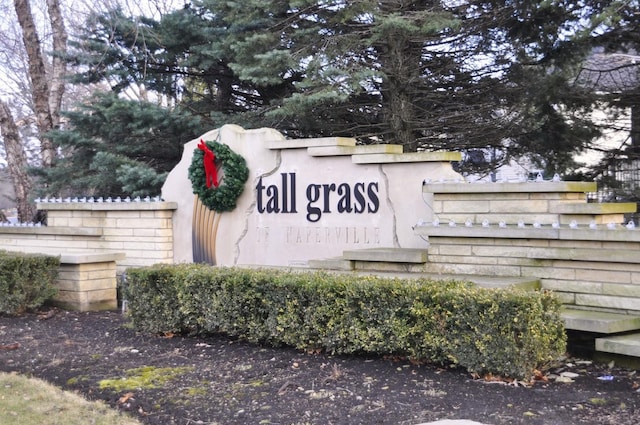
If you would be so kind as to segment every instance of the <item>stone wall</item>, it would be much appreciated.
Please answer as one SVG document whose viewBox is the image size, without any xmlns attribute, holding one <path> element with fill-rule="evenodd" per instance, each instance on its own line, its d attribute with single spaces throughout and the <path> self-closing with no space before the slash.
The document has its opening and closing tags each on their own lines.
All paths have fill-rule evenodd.
<svg viewBox="0 0 640 425">
<path fill-rule="evenodd" d="M 203 135 L 203 139 L 223 142 L 246 159 L 250 177 L 234 211 L 215 214 L 212 230 L 205 229 L 200 237 L 208 240 L 216 265 L 279 266 L 305 267 L 315 260 L 338 258 L 345 252 L 361 250 L 427 250 L 426 262 L 404 263 L 379 261 L 381 270 L 436 274 L 529 277 L 539 279 L 543 288 L 554 290 L 565 304 L 581 309 L 639 314 L 640 305 L 640 230 L 625 223 L 625 216 L 636 211 L 635 203 L 601 204 L 587 203 L 587 194 L 596 191 L 596 183 L 551 181 L 515 183 L 464 183 L 462 177 L 452 170 L 451 161 L 459 160 L 460 154 L 441 152 L 403 154 L 397 145 L 359 146 L 350 138 L 288 140 L 272 129 L 246 130 L 236 126 L 226 126 Z M 48 226 L 0 226 L 0 249 L 67 256 L 70 281 L 59 285 L 78 294 L 65 294 L 84 306 L 104 300 L 85 298 L 86 292 L 114 294 L 113 266 L 82 255 L 113 255 L 117 272 L 158 263 L 193 262 L 195 201 L 187 171 L 198 139 L 186 144 L 182 160 L 171 173 L 162 191 L 166 201 L 40 201 L 37 206 L 48 213 Z M 95 284 L 80 282 L 93 279 Z"/>
<path fill-rule="evenodd" d="M 171 202 L 141 202 L 41 202 L 37 204 L 38 209 L 47 211 L 47 226 L 0 226 L 0 249 L 13 251 L 34 252 L 56 255 L 63 253 L 123 253 L 125 257 L 118 262 L 118 270 L 122 271 L 129 267 L 147 266 L 158 263 L 172 263 L 174 258 L 173 249 L 173 214 L 178 205 Z"/>
<path fill-rule="evenodd" d="M 111 309 L 117 308 L 117 273 L 123 273 L 128 267 L 142 267 L 160 263 L 174 263 L 173 238 L 173 214 L 177 207 L 176 203 L 164 202 L 87 202 L 55 200 L 37 203 L 38 209 L 47 211 L 47 227 L 30 224 L 14 226 L 0 225 L 0 249 L 11 251 L 37 253 L 60 256 L 60 267 L 57 282 L 58 295 L 53 299 L 53 303 L 64 308 L 83 311 Z"/>
<path fill-rule="evenodd" d="M 595 184 L 568 182 L 541 182 L 537 183 L 452 184 L 426 184 L 423 189 L 430 201 L 434 219 L 417 225 L 414 232 L 428 239 L 428 259 L 421 271 L 432 273 L 535 277 L 540 279 L 543 288 L 554 290 L 565 304 L 579 308 L 638 314 L 640 308 L 640 230 L 624 222 L 624 214 L 635 211 L 635 204 L 594 204 L 586 202 L 586 193 L 595 190 Z"/>
<path fill-rule="evenodd" d="M 162 191 L 163 198 L 177 203 L 174 252 L 176 261 L 193 261 L 193 246 L 207 245 L 200 251 L 209 253 L 205 262 L 225 266 L 247 265 L 304 267 L 313 259 L 340 256 L 344 250 L 383 247 L 410 248 L 421 246 L 422 240 L 413 233 L 411 226 L 418 218 L 423 206 L 422 183 L 425 178 L 436 180 L 462 180 L 462 176 L 452 169 L 451 162 L 461 160 L 459 152 L 432 152 L 402 153 L 402 146 L 392 145 L 359 146 L 354 138 L 337 137 L 302 139 L 288 139 L 273 129 L 246 130 L 234 125 L 226 125 L 186 144 L 181 161 L 168 176 Z M 223 143 L 245 159 L 249 172 L 248 180 L 234 210 L 201 217 L 187 173 L 193 159 L 193 152 L 201 140 Z M 195 222 L 210 225 L 195 228 Z M 219 164 L 220 171 L 224 175 L 224 164 Z"/>
</svg>

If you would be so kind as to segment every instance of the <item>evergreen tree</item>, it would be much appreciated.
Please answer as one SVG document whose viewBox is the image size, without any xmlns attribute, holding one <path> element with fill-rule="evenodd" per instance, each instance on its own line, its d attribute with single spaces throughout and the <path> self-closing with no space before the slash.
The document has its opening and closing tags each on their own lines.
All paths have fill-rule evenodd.
<svg viewBox="0 0 640 425">
<path fill-rule="evenodd" d="M 587 35 L 585 17 L 603 8 L 602 2 L 494 0 L 445 3 L 433 0 L 405 1 L 318 2 L 312 1 L 272 2 L 261 11 L 254 2 L 224 2 L 227 8 L 219 13 L 231 22 L 245 21 L 241 41 L 234 43 L 237 54 L 229 65 L 243 78 L 258 84 L 275 76 L 298 75 L 303 77 L 289 96 L 271 100 L 265 115 L 280 119 L 286 131 L 315 135 L 354 135 L 364 140 L 371 135 L 371 140 L 402 144 L 407 151 L 441 149 L 462 150 L 496 148 L 503 154 L 496 159 L 505 161 L 514 156 L 530 156 L 548 170 L 562 172 L 574 165 L 572 158 L 598 134 L 594 126 L 583 118 L 592 106 L 593 96 L 572 84 L 577 66 L 589 50 L 591 40 Z M 269 20 L 265 25 L 255 18 L 267 16 Z M 264 10 L 280 10 L 268 15 Z M 216 2 L 208 1 L 211 10 Z"/>
<path fill-rule="evenodd" d="M 112 94 L 97 94 L 76 111 L 63 113 L 69 121 L 66 129 L 51 132 L 51 138 L 62 154 L 56 167 L 39 171 L 42 183 L 41 194 L 64 196 L 139 196 L 159 194 L 166 175 L 181 159 L 183 144 L 204 132 L 199 119 L 178 110 L 171 110 L 146 102 L 123 100 Z"/>
<path fill-rule="evenodd" d="M 592 96 L 572 84 L 578 64 L 590 50 L 595 23 L 588 19 L 609 11 L 613 1 L 529 0 L 472 0 L 455 2 L 386 0 L 349 2 L 341 0 L 195 0 L 192 5 L 165 16 L 158 22 L 131 19 L 117 12 L 96 18 L 76 46 L 80 49 L 75 61 L 88 67 L 81 77 L 88 82 L 114 77 L 117 91 L 134 82 L 171 96 L 188 109 L 204 117 L 206 125 L 217 126 L 230 121 L 247 127 L 270 126 L 292 137 L 331 136 L 355 136 L 365 143 L 400 143 L 406 151 L 444 149 L 470 151 L 492 150 L 498 154 L 482 165 L 491 169 L 512 157 L 531 156 L 550 172 L 562 172 L 575 165 L 572 159 L 598 132 L 584 117 L 592 104 Z"/>
</svg>

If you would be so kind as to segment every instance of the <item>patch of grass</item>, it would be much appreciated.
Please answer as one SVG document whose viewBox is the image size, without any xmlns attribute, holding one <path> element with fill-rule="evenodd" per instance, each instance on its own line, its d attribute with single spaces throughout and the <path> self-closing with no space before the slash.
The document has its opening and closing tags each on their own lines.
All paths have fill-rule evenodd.
<svg viewBox="0 0 640 425">
<path fill-rule="evenodd" d="M 603 398 L 592 398 L 589 400 L 593 405 L 598 406 L 603 406 L 607 404 L 607 400 Z"/>
<path fill-rule="evenodd" d="M 14 374 L 0 373 L 0 422 L 4 425 L 21 425 L 28 424 L 51 425 L 84 425 L 88 424 L 103 425 L 141 425 L 138 421 L 111 409 L 101 402 L 90 402 L 74 393 L 64 391 L 41 380 Z"/>
<path fill-rule="evenodd" d="M 85 375 L 78 375 L 80 376 L 73 377 L 68 379 L 66 383 L 69 386 L 73 386 L 78 384 L 82 382 L 85 382 L 89 380 L 89 377 Z"/>
<path fill-rule="evenodd" d="M 191 387 L 186 390 L 186 395 L 190 397 L 206 396 L 208 393 L 208 388 L 204 387 Z"/>
<path fill-rule="evenodd" d="M 187 367 L 161 368 L 150 366 L 143 366 L 145 367 L 131 369 L 126 372 L 126 377 L 111 379 L 104 379 L 99 382 L 100 389 L 111 389 L 116 391 L 159 388 L 169 381 L 177 378 L 183 374 L 193 370 L 193 367 Z"/>
</svg>

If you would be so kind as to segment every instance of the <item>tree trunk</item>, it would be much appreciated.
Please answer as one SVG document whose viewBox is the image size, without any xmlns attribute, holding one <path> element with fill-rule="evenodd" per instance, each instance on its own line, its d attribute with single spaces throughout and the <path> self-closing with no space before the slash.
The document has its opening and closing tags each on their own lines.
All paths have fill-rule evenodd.
<svg viewBox="0 0 640 425">
<path fill-rule="evenodd" d="M 395 33 L 376 46 L 381 64 L 381 69 L 385 76 L 382 88 L 383 108 L 386 112 L 384 118 L 391 133 L 386 139 L 390 142 L 403 145 L 405 152 L 415 152 L 418 147 L 418 133 L 416 123 L 416 89 L 420 84 L 420 78 L 421 72 L 420 63 L 422 48 L 422 40 L 415 41 L 413 34 L 406 32 L 402 29 L 398 29 Z M 411 2 L 381 1 L 380 10 L 383 15 L 388 15 L 400 12 L 412 12 L 415 7 Z"/>
<path fill-rule="evenodd" d="M 2 135 L 10 175 L 12 179 L 17 200 L 18 220 L 25 222 L 31 221 L 34 217 L 35 209 L 28 199 L 32 184 L 27 172 L 27 161 L 26 154 L 23 148 L 18 130 L 10 110 L 7 104 L 0 100 L 0 131 Z"/>
<path fill-rule="evenodd" d="M 31 82 L 31 91 L 36 120 L 41 146 L 42 166 L 49 167 L 53 166 L 55 159 L 55 149 L 50 140 L 44 135 L 54 128 L 52 115 L 49 105 L 49 85 L 47 79 L 46 68 L 42 53 L 42 47 L 36 29 L 28 0 L 14 0 L 14 4 L 20 26 L 22 30 L 23 41 L 27 54 L 29 75 Z M 48 0 L 48 3 L 57 3 L 57 0 Z M 55 21 L 54 16 L 51 21 Z"/>
<path fill-rule="evenodd" d="M 66 63 L 60 55 L 66 53 L 68 36 L 65 27 L 64 21 L 58 0 L 47 0 L 48 13 L 52 29 L 54 55 L 52 61 L 52 66 L 50 78 L 49 107 L 53 128 L 57 128 L 60 123 L 60 112 L 62 105 L 62 99 L 65 92 L 65 84 L 64 80 L 66 72 Z"/>
<path fill-rule="evenodd" d="M 390 141 L 403 145 L 405 151 L 414 152 L 418 147 L 416 121 L 415 87 L 420 84 L 419 73 L 419 67 L 420 47 L 412 46 L 409 41 L 403 41 L 397 43 L 390 41 L 388 50 L 380 55 L 386 77 L 384 81 L 382 93 L 387 112 L 385 118 L 391 132 Z"/>
</svg>

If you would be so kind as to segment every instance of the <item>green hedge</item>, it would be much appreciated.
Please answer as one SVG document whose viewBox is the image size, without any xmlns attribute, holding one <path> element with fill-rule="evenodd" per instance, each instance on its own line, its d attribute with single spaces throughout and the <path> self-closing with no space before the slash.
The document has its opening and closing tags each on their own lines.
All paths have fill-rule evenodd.
<svg viewBox="0 0 640 425">
<path fill-rule="evenodd" d="M 34 254 L 27 254 L 12 252 L 0 251 L 0 313 L 11 314 L 19 314 L 27 310 L 38 308 L 46 301 L 56 295 L 57 291 L 54 286 L 58 273 L 60 261 L 58 257 Z"/>
<path fill-rule="evenodd" d="M 480 288 L 468 282 L 392 279 L 321 273 L 304 273 L 212 267 L 203 265 L 184 264 L 128 270 L 125 293 L 132 323 L 139 330 L 154 333 L 172 332 L 205 334 L 223 333 L 253 342 L 292 346 L 302 349 L 322 349 L 334 354 L 363 353 L 408 356 L 415 359 L 444 364 L 457 364 L 472 372 L 518 378 L 529 378 L 534 370 L 564 353 L 566 342 L 563 324 L 559 316 L 560 303 L 550 293 Z"/>
</svg>

